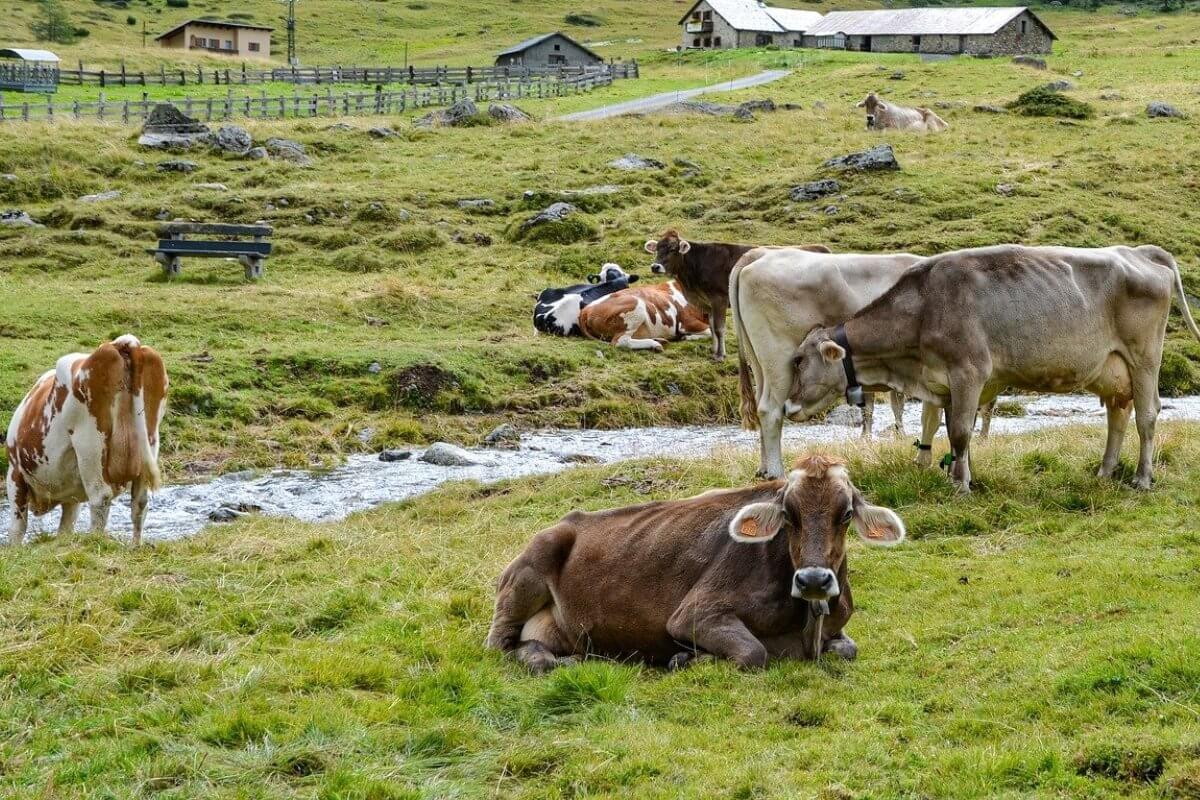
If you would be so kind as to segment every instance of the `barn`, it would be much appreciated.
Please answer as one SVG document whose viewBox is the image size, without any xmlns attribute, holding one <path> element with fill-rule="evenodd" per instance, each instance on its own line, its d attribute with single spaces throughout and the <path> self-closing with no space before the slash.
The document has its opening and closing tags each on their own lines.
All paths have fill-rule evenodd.
<svg viewBox="0 0 1200 800">
<path fill-rule="evenodd" d="M 771 7 L 755 0 L 699 0 L 681 17 L 680 24 L 683 28 L 682 49 L 722 49 L 769 46 L 788 47 L 801 47 L 803 32 L 822 18 L 818 12 Z"/>
<path fill-rule="evenodd" d="M 579 66 L 600 65 L 604 63 L 604 59 L 593 51 L 560 32 L 553 32 L 528 39 L 499 53 L 494 64 L 498 66 L 527 66 L 534 67 L 557 66 Z"/>
<path fill-rule="evenodd" d="M 918 8 L 830 12 L 805 32 L 804 46 L 874 52 L 907 52 L 948 55 L 956 54 L 989 55 L 1030 54 L 1050 54 L 1056 35 L 1027 7 L 988 7 L 954 8 Z"/>
</svg>

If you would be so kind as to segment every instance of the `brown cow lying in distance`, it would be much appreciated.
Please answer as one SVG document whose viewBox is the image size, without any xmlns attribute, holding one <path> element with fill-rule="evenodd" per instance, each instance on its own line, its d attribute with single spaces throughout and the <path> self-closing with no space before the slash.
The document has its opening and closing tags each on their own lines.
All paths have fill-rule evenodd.
<svg viewBox="0 0 1200 800">
<path fill-rule="evenodd" d="M 665 343 L 670 341 L 704 339 L 711 335 L 708 316 L 685 298 L 674 280 L 661 284 L 626 288 L 603 297 L 584 307 L 579 314 L 578 325 L 584 336 L 610 342 L 618 348 L 661 352 Z"/>
<path fill-rule="evenodd" d="M 937 132 L 948 130 L 950 126 L 930 109 L 922 107 L 910 108 L 883 102 L 872 92 L 855 107 L 866 109 L 867 130 L 883 130 L 888 129 Z"/>
<path fill-rule="evenodd" d="M 547 671 L 577 656 L 593 653 L 619 658 L 634 657 L 678 669 L 702 653 L 731 660 L 743 667 L 763 667 L 770 658 L 813 659 L 826 652 L 853 660 L 858 648 L 842 631 L 853 611 L 846 554 L 846 530 L 851 523 L 868 544 L 895 545 L 905 538 L 905 525 L 894 511 L 868 503 L 852 482 L 843 462 L 823 455 L 811 455 L 799 460 L 788 478 L 741 489 L 713 491 L 685 500 L 656 502 L 594 513 L 574 512 L 538 534 L 501 575 L 487 646 L 508 653 L 537 673 Z"/>
</svg>

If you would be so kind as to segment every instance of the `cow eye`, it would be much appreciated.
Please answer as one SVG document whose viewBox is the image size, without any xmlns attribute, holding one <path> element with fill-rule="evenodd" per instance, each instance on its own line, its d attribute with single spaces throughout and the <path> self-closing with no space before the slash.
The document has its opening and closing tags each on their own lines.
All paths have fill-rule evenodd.
<svg viewBox="0 0 1200 800">
<path fill-rule="evenodd" d="M 841 517 L 841 524 L 848 524 L 852 521 L 853 515 L 853 509 L 848 507 Z"/>
</svg>

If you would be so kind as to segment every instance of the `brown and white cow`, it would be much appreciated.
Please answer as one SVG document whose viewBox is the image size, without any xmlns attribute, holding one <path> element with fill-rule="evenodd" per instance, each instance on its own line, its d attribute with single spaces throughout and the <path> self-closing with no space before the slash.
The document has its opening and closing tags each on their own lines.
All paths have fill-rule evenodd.
<svg viewBox="0 0 1200 800">
<path fill-rule="evenodd" d="M 873 92 L 855 106 L 866 110 L 867 130 L 883 130 L 887 129 L 938 132 L 947 130 L 950 126 L 930 109 L 922 107 L 912 108 L 891 104 L 879 99 Z"/>
<path fill-rule="evenodd" d="M 72 532 L 81 502 L 88 502 L 93 533 L 105 531 L 112 500 L 131 484 L 133 545 L 139 545 L 150 491 L 159 487 L 158 453 L 160 424 L 165 411 L 168 380 L 161 356 L 130 334 L 100 346 L 93 354 L 74 354 L 61 357 L 54 370 L 45 373 L 15 411 L 6 436 L 8 467 L 6 486 L 11 507 L 10 540 L 14 545 L 23 542 L 30 512 L 38 517 L 61 505 L 60 534 Z"/>
<path fill-rule="evenodd" d="M 536 672 L 544 672 L 574 657 L 591 653 L 620 658 L 632 657 L 677 668 L 704 652 L 749 668 L 765 666 L 769 658 L 813 659 L 825 652 L 853 660 L 858 648 L 843 630 L 853 611 L 846 552 L 846 530 L 851 523 L 869 545 L 895 545 L 905 537 L 904 522 L 891 510 L 869 504 L 851 481 L 844 463 L 821 454 L 800 459 L 787 479 L 734 490 L 709 492 L 689 499 L 657 502 L 595 513 L 573 512 L 537 535 L 499 578 L 495 612 L 486 645 L 512 655 Z"/>
<path fill-rule="evenodd" d="M 676 280 L 687 299 L 708 315 L 713 333 L 713 357 L 718 360 L 724 359 L 726 314 L 729 308 L 729 277 L 734 267 L 747 252 L 757 249 L 775 249 L 745 244 L 691 242 L 682 238 L 676 230 L 668 230 L 660 239 L 646 241 L 645 250 L 656 257 L 650 269 L 657 274 L 667 274 Z M 829 253 L 829 249 L 821 245 L 799 245 L 800 249 L 816 252 Z"/>
<path fill-rule="evenodd" d="M 601 298 L 584 307 L 579 313 L 578 326 L 586 337 L 607 341 L 622 349 L 662 351 L 664 342 L 708 338 L 711 334 L 708 316 L 689 303 L 674 280 L 663 284 L 629 287 Z"/>
<path fill-rule="evenodd" d="M 969 491 L 971 475 L 969 451 L 976 408 L 1007 387 L 1046 392 L 1090 391 L 1099 396 L 1108 413 L 1108 441 L 1098 475 L 1109 478 L 1115 472 L 1132 406 L 1140 440 L 1140 456 L 1134 484 L 1143 490 L 1151 487 L 1154 429 L 1160 406 L 1158 383 L 1166 328 L 1173 294 L 1189 331 L 1200 341 L 1200 332 L 1187 304 L 1179 269 L 1171 254 L 1156 246 L 1089 248 L 1003 246 L 952 252 L 926 259 L 907 270 L 890 290 L 840 326 L 815 329 L 805 338 L 796 355 L 798 417 L 808 418 L 837 402 L 850 387 L 851 374 L 864 389 L 890 387 L 946 408 L 953 463 L 951 474 L 960 491 Z"/>
</svg>

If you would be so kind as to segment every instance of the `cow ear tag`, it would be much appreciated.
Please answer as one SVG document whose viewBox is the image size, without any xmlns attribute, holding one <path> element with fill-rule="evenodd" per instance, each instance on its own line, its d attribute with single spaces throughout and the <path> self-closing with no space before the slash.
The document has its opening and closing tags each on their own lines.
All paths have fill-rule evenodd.
<svg viewBox="0 0 1200 800">
<path fill-rule="evenodd" d="M 754 538 L 760 536 L 759 523 L 754 517 L 745 517 L 742 521 L 739 527 L 739 533 L 743 536 L 750 538 Z"/>
</svg>

